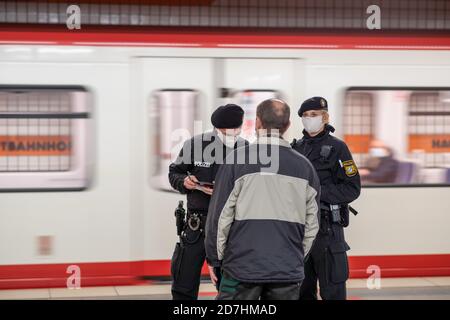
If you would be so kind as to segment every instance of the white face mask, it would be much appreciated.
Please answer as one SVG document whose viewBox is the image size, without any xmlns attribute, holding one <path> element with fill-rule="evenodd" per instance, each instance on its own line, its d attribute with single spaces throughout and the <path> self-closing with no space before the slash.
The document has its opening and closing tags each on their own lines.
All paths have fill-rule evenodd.
<svg viewBox="0 0 450 320">
<path fill-rule="evenodd" d="M 369 154 L 373 157 L 384 157 L 388 156 L 388 153 L 386 149 L 378 147 L 374 147 L 376 148 L 372 148 L 369 150 Z"/>
<path fill-rule="evenodd" d="M 313 117 L 302 117 L 302 122 L 305 129 L 310 134 L 318 132 L 322 129 L 323 123 L 323 116 L 321 115 Z"/>
<path fill-rule="evenodd" d="M 217 134 L 219 138 L 226 147 L 230 148 L 234 148 L 236 142 L 240 133 L 240 129 L 237 130 L 233 129 L 227 130 L 227 133 L 225 134 L 224 135 L 221 131 L 217 129 Z"/>
</svg>

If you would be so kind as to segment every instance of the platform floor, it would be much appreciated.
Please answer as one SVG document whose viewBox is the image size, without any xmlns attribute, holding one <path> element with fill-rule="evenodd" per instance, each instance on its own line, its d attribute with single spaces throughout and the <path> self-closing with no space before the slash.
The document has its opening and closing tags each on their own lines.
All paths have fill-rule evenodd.
<svg viewBox="0 0 450 320">
<path fill-rule="evenodd" d="M 381 280 L 381 288 L 371 290 L 367 288 L 365 279 L 350 279 L 347 284 L 348 290 L 348 298 L 351 300 L 401 300 L 405 299 L 416 300 L 450 300 L 450 277 L 422 277 L 420 278 L 386 278 Z M 54 288 L 44 289 L 4 290 L 0 290 L 0 299 L 41 299 L 45 300 L 52 299 L 103 299 L 112 300 L 129 299 L 152 300 L 171 299 L 169 282 L 156 283 L 133 286 L 89 287 L 77 289 Z M 214 299 L 216 294 L 214 286 L 210 283 L 206 281 L 201 283 L 200 294 L 200 299 Z"/>
</svg>

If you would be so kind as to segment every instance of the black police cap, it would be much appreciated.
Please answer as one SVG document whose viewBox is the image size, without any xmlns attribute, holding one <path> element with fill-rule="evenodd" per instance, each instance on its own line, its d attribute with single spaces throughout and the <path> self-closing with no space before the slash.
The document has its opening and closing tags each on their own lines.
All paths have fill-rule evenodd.
<svg viewBox="0 0 450 320">
<path fill-rule="evenodd" d="M 216 128 L 237 128 L 241 126 L 243 122 L 244 110 L 239 106 L 235 104 L 227 104 L 219 107 L 212 113 L 211 120 L 212 125 Z"/>
<path fill-rule="evenodd" d="M 313 97 L 304 101 L 298 111 L 298 115 L 302 118 L 303 113 L 310 110 L 321 110 L 328 111 L 328 104 L 326 100 L 322 97 Z"/>
</svg>

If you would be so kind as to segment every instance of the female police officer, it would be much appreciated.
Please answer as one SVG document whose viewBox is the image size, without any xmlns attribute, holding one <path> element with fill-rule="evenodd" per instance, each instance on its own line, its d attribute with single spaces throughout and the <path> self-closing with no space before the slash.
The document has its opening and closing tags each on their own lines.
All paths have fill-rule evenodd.
<svg viewBox="0 0 450 320">
<path fill-rule="evenodd" d="M 348 278 L 349 269 L 346 251 L 350 249 L 344 238 L 343 227 L 348 226 L 348 204 L 358 198 L 361 186 L 359 173 L 346 144 L 330 134 L 335 130 L 329 123 L 329 118 L 327 101 L 321 97 L 313 97 L 303 102 L 298 112 L 304 127 L 302 139 L 293 141 L 292 147 L 309 159 L 317 171 L 321 186 L 321 203 L 320 230 L 305 263 L 305 278 L 300 289 L 300 299 L 307 300 L 317 299 L 317 280 L 319 281 L 320 293 L 323 300 L 346 299 L 346 287 L 345 283 Z"/>
<path fill-rule="evenodd" d="M 210 199 L 213 191 L 211 187 L 220 164 L 224 162 L 226 155 L 235 148 L 246 145 L 248 141 L 238 137 L 242 126 L 244 113 L 243 109 L 239 105 L 230 104 L 216 108 L 211 117 L 211 122 L 215 129 L 193 137 L 185 142 L 175 162 L 169 166 L 169 180 L 172 187 L 182 193 L 187 195 L 187 223 L 183 231 L 180 243 L 177 244 L 171 261 L 172 285 L 172 295 L 174 300 L 190 300 L 197 299 L 200 281 L 201 269 L 205 260 L 204 229 Z M 214 283 L 218 281 L 216 272 L 210 268 L 210 276 Z"/>
</svg>

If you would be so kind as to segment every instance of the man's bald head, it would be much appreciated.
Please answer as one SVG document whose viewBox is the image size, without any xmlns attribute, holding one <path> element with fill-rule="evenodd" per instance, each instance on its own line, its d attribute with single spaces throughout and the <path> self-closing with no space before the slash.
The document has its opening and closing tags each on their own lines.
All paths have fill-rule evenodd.
<svg viewBox="0 0 450 320">
<path fill-rule="evenodd" d="M 290 108 L 287 103 L 279 99 L 269 99 L 260 103 L 257 107 L 256 115 L 259 120 L 261 127 L 260 129 L 271 130 L 276 129 L 282 134 L 287 130 L 290 124 L 289 117 L 290 119 Z"/>
</svg>

